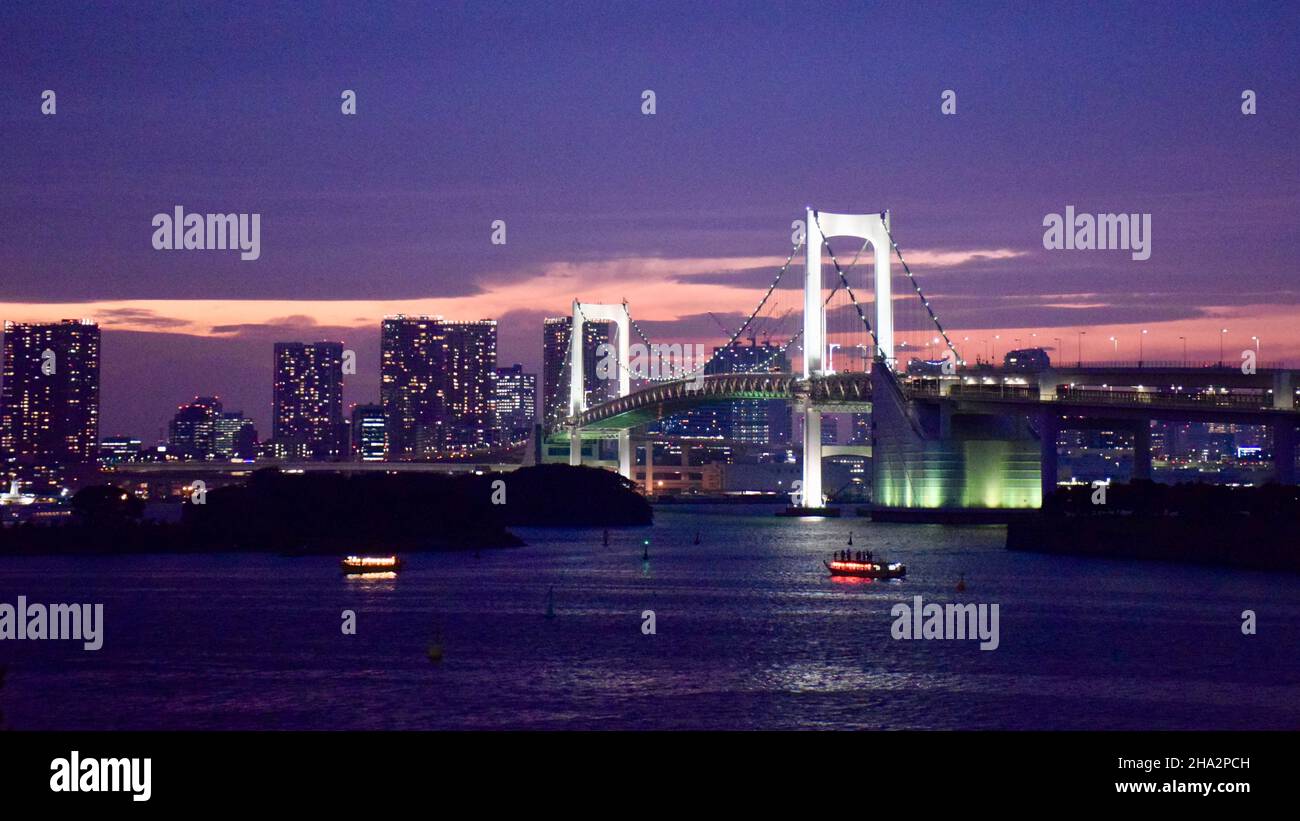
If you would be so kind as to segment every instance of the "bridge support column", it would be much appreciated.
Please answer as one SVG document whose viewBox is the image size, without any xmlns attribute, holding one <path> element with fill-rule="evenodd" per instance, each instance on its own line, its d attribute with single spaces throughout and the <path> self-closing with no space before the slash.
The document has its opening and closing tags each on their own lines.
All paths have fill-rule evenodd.
<svg viewBox="0 0 1300 821">
<path fill-rule="evenodd" d="M 1279 420 L 1272 425 L 1272 449 L 1274 468 L 1274 478 L 1280 485 L 1296 485 L 1295 452 L 1297 440 L 1297 431 L 1294 423 Z"/>
<path fill-rule="evenodd" d="M 647 496 L 654 496 L 654 436 L 650 436 L 646 441 L 646 479 L 645 484 L 640 488 Z"/>
<path fill-rule="evenodd" d="M 1136 480 L 1148 481 L 1152 479 L 1151 433 L 1149 420 L 1142 420 L 1137 425 L 1134 432 L 1134 447 L 1131 479 Z"/>
<path fill-rule="evenodd" d="M 582 462 L 582 441 L 580 437 L 579 428 L 575 426 L 570 428 L 570 443 L 569 466 L 581 466 Z"/>
<path fill-rule="evenodd" d="M 1057 489 L 1058 469 L 1058 455 L 1057 444 L 1061 427 L 1060 420 L 1055 412 L 1044 412 L 1040 418 L 1040 447 L 1041 451 L 1040 464 L 1041 499 L 1044 504 Z"/>
<path fill-rule="evenodd" d="M 1040 401 L 1051 401 L 1056 399 L 1056 389 L 1059 379 L 1056 373 L 1053 369 L 1049 368 L 1039 372 L 1037 379 L 1038 385 L 1039 397 Z"/>
<path fill-rule="evenodd" d="M 1292 373 L 1286 370 L 1275 372 L 1273 380 L 1273 408 L 1283 410 L 1292 410 L 1295 406 L 1294 386 L 1292 380 Z"/>
<path fill-rule="evenodd" d="M 632 468 L 633 458 L 633 452 L 630 431 L 624 430 L 619 433 L 618 440 L 618 454 L 619 474 L 623 477 L 630 480 L 633 479 L 633 472 Z"/>
<path fill-rule="evenodd" d="M 800 507 L 809 508 L 819 508 L 824 505 L 822 487 L 822 469 L 821 412 L 813 407 L 806 407 L 804 411 L 803 456 L 802 481 L 800 492 Z"/>
</svg>

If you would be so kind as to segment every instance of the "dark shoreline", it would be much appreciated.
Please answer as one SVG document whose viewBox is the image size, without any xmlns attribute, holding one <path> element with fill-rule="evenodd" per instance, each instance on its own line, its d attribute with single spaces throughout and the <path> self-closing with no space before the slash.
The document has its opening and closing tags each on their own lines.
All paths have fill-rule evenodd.
<svg viewBox="0 0 1300 821">
<path fill-rule="evenodd" d="M 1300 572 L 1300 552 L 1295 545 L 1296 531 L 1270 522 L 1252 521 L 1245 517 L 1235 520 L 1217 518 L 1212 525 L 1204 521 L 1183 520 L 1178 517 L 1143 518 L 1130 516 L 1048 519 L 1011 522 L 1007 527 L 1007 550 L 1064 555 L 1167 561 L 1256 570 Z"/>
<path fill-rule="evenodd" d="M 257 471 L 243 483 L 207 491 L 202 503 L 183 503 L 180 522 L 153 522 L 143 519 L 144 503 L 124 490 L 110 485 L 84 488 L 72 498 L 72 520 L 64 524 L 19 524 L 0 528 L 0 555 L 185 554 L 248 552 L 287 555 L 343 555 L 370 552 L 384 553 L 453 552 L 524 546 L 525 542 L 507 528 L 514 526 L 580 526 L 600 527 L 650 525 L 654 513 L 626 479 L 602 469 L 548 465 L 521 469 L 513 473 L 449 477 L 425 474 L 347 476 L 334 474 L 292 475 L 273 469 Z"/>
<path fill-rule="evenodd" d="M 1048 498 L 1040 515 L 1008 524 L 1006 545 L 1009 550 L 1102 557 L 1172 561 L 1245 569 L 1300 572 L 1300 548 L 1295 537 L 1300 528 L 1300 488 L 1271 484 L 1255 487 L 1231 487 L 1200 484 L 1166 485 L 1143 481 L 1099 489 L 1087 487 L 1062 488 Z"/>
</svg>

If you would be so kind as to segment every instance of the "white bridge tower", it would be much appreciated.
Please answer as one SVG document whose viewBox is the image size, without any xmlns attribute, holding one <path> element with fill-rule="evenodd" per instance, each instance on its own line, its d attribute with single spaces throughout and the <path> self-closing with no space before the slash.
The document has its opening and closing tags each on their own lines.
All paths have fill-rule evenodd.
<svg viewBox="0 0 1300 821">
<path fill-rule="evenodd" d="M 570 331 L 569 358 L 570 382 L 569 417 L 575 418 L 587 410 L 585 383 L 584 342 L 584 321 L 606 321 L 616 323 L 618 331 L 617 337 L 618 397 L 622 398 L 630 394 L 630 316 L 625 304 L 607 304 L 581 303 L 575 299 L 572 304 L 573 316 Z M 632 479 L 632 453 L 630 431 L 623 430 L 618 433 L 618 452 L 619 474 L 628 479 Z M 582 444 L 579 430 L 576 425 L 570 428 L 570 465 L 582 465 Z"/>
<path fill-rule="evenodd" d="M 877 347 L 873 357 L 878 366 L 892 367 L 894 362 L 893 321 L 890 269 L 892 246 L 889 233 L 891 228 L 889 211 L 873 214 L 837 214 L 817 211 L 808 206 L 806 216 L 803 353 L 803 378 L 807 380 L 829 374 L 825 367 L 827 347 L 825 300 L 822 293 L 821 257 L 823 240 L 843 236 L 864 240 L 872 246 L 874 257 L 874 331 Z M 825 506 L 822 478 L 821 412 L 813 407 L 809 399 L 802 408 L 804 417 L 802 482 L 799 507 L 818 508 Z"/>
</svg>

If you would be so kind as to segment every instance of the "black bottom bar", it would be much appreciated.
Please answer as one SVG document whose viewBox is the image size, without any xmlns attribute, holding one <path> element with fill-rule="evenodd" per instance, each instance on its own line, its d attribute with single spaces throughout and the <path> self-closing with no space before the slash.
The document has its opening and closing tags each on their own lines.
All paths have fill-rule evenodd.
<svg viewBox="0 0 1300 821">
<path fill-rule="evenodd" d="M 1294 798 L 1295 733 L 907 733 L 205 733 L 0 733 L 5 804 L 35 802 L 43 807 L 112 808 L 129 811 L 165 808 L 241 809 L 284 804 L 299 809 L 398 806 L 540 812 L 689 806 L 707 797 L 738 808 L 788 806 L 818 813 L 834 808 L 910 806 L 920 810 L 946 806 L 993 809 L 1100 805 L 1149 809 L 1196 804 L 1215 811 L 1239 809 L 1244 803 L 1266 798 L 1277 806 Z M 53 760 L 70 760 L 74 750 L 84 772 L 88 759 L 149 758 L 149 800 L 134 802 L 131 792 L 52 792 Z"/>
</svg>

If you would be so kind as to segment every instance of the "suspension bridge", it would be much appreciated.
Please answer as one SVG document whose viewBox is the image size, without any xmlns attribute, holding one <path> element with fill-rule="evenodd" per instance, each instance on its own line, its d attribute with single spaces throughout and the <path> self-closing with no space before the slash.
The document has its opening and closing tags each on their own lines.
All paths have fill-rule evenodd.
<svg viewBox="0 0 1300 821">
<path fill-rule="evenodd" d="M 656 346 L 633 318 L 629 304 L 573 302 L 568 351 L 559 383 L 569 385 L 565 410 L 545 420 L 545 459 L 581 464 L 589 442 L 617 441 L 617 470 L 632 479 L 634 431 L 700 405 L 732 400 L 778 400 L 790 403 L 802 421 L 802 477 L 794 504 L 811 515 L 827 510 L 821 472 L 823 455 L 854 450 L 822 444 L 822 413 L 871 413 L 871 444 L 857 451 L 872 458 L 873 508 L 878 514 L 935 511 L 991 511 L 1038 507 L 1057 484 L 1057 437 L 1061 430 L 1103 426 L 1134 431 L 1134 478 L 1150 477 L 1150 421 L 1222 421 L 1271 427 L 1277 480 L 1295 483 L 1296 372 L 1274 368 L 1243 374 L 1232 368 L 1193 368 L 1169 365 L 1047 367 L 1024 378 L 989 380 L 989 366 L 971 368 L 944 327 L 895 241 L 890 212 L 846 215 L 809 209 L 787 258 L 748 317 L 706 361 L 659 376 L 634 372 L 630 356 L 632 332 L 650 349 L 672 350 L 673 346 Z M 711 372 L 718 357 L 727 357 L 770 305 L 801 249 L 803 254 L 802 327 L 768 357 L 785 361 L 786 351 L 798 343 L 802 361 L 794 373 L 771 368 L 764 361 L 744 372 Z M 589 403 L 583 327 L 592 321 L 616 326 L 615 396 Z M 862 343 L 846 345 L 861 352 L 861 370 L 834 370 L 831 359 L 846 331 L 828 333 L 828 312 L 847 318 Z M 873 249 L 871 304 L 864 306 L 848 277 L 867 247 Z M 913 331 L 925 334 L 923 346 L 896 340 L 896 302 L 914 311 Z M 844 236 L 863 243 L 850 263 L 843 266 L 831 243 Z M 925 349 L 926 377 L 916 378 L 899 359 Z M 912 294 L 894 295 L 891 264 L 897 258 Z M 829 297 L 823 277 L 823 252 L 833 265 Z"/>
</svg>

